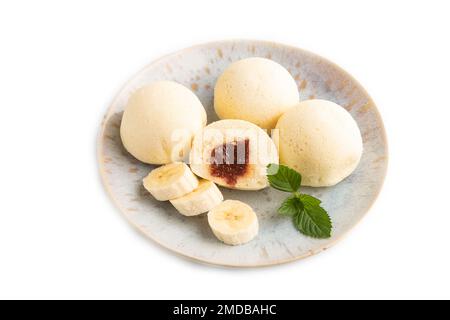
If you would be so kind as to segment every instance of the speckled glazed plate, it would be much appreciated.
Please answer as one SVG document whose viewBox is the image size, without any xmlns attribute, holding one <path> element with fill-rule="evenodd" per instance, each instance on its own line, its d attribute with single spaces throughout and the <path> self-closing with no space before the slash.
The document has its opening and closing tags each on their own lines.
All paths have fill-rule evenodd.
<svg viewBox="0 0 450 320">
<path fill-rule="evenodd" d="M 314 54 L 297 48 L 269 42 L 241 40 L 237 41 L 226 41 L 199 45 L 173 53 L 153 62 L 133 77 L 120 91 L 112 103 L 103 120 L 98 143 L 98 157 L 101 176 L 108 193 L 129 222 L 149 238 L 166 248 L 181 255 L 203 262 L 226 266 L 245 267 L 275 265 L 307 257 L 327 249 L 352 228 L 370 208 L 381 190 L 387 167 L 387 144 L 382 120 L 373 102 L 365 90 L 350 75 L 334 64 Z M 235 199 L 243 201 L 252 206 L 259 217 L 260 227 L 259 235 L 252 242 L 239 246 L 228 246 L 218 241 L 209 228 L 206 215 L 187 217 L 178 214 L 169 202 L 159 202 L 152 198 L 142 186 L 141 180 L 154 167 L 138 162 L 124 150 L 120 139 L 119 130 L 122 114 L 128 98 L 133 91 L 156 80 L 173 80 L 186 86 L 196 93 L 207 110 L 208 123 L 218 120 L 213 107 L 213 89 L 217 78 L 231 62 L 253 56 L 270 58 L 287 68 L 297 82 L 301 100 L 313 98 L 329 99 L 345 107 L 357 121 L 363 137 L 364 151 L 359 167 L 352 175 L 336 186 L 327 188 L 304 188 L 304 191 L 320 198 L 333 219 L 334 228 L 330 239 L 317 240 L 303 236 L 294 227 L 291 220 L 277 215 L 277 208 L 286 194 L 269 188 L 261 191 L 243 191 L 222 189 L 225 199 Z"/>
</svg>

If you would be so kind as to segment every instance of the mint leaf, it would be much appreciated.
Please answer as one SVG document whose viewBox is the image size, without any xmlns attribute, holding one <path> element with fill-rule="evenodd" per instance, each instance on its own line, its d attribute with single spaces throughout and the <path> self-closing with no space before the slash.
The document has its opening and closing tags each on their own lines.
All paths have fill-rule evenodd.
<svg viewBox="0 0 450 320">
<path fill-rule="evenodd" d="M 332 222 L 329 216 L 325 210 L 319 205 L 315 205 L 319 199 L 309 196 L 316 201 L 312 201 L 308 198 L 307 202 L 303 202 L 303 209 L 298 215 L 294 217 L 294 222 L 298 230 L 305 235 L 315 238 L 321 238 L 319 239 L 327 238 L 331 237 Z"/>
<path fill-rule="evenodd" d="M 304 194 L 303 194 L 298 195 L 298 196 L 302 203 L 307 204 L 305 205 L 318 206 L 321 204 L 321 200 L 318 199 L 310 195 Z"/>
<path fill-rule="evenodd" d="M 292 217 L 294 224 L 299 231 L 303 234 L 310 237 L 322 239 L 331 237 L 332 226 L 332 222 L 326 210 L 321 207 L 321 201 L 313 196 L 299 193 L 298 191 L 300 187 L 302 179 L 300 173 L 284 165 L 272 164 L 267 165 L 267 177 L 269 182 L 272 187 L 278 190 L 293 193 L 289 197 L 285 199 L 278 210 L 279 214 Z"/>
<path fill-rule="evenodd" d="M 292 196 L 287 198 L 282 204 L 278 210 L 278 213 L 282 215 L 289 216 L 294 216 L 300 213 L 303 209 L 303 205 L 299 198 L 298 198 L 294 195 Z"/>
<path fill-rule="evenodd" d="M 276 189 L 281 191 L 290 192 L 296 192 L 300 188 L 301 182 L 301 175 L 294 170 L 286 166 L 282 165 L 272 164 L 267 165 L 267 174 L 268 180 L 271 186 Z"/>
</svg>

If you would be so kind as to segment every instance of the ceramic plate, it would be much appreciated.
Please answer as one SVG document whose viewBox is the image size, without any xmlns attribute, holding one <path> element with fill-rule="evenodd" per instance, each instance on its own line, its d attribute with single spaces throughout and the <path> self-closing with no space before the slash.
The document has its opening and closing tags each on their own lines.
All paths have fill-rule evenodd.
<svg viewBox="0 0 450 320">
<path fill-rule="evenodd" d="M 98 158 L 101 176 L 108 193 L 129 222 L 149 238 L 172 251 L 195 260 L 218 265 L 242 267 L 275 265 L 307 257 L 327 249 L 354 226 L 370 208 L 381 189 L 387 168 L 387 144 L 382 120 L 373 102 L 365 90 L 350 75 L 334 64 L 314 54 L 294 47 L 269 42 L 241 40 L 211 43 L 195 46 L 166 56 L 150 64 L 132 78 L 116 96 L 105 116 L 101 128 L 98 145 Z M 356 120 L 362 133 L 364 148 L 362 159 L 356 171 L 349 177 L 334 187 L 322 188 L 303 188 L 304 192 L 319 197 L 332 217 L 334 227 L 331 239 L 317 240 L 303 236 L 294 227 L 291 220 L 278 215 L 276 210 L 287 194 L 269 188 L 259 191 L 243 191 L 222 189 L 225 199 L 235 199 L 243 201 L 252 206 L 259 217 L 260 232 L 254 240 L 242 246 L 228 246 L 218 241 L 209 228 L 206 215 L 187 217 L 178 214 L 169 202 L 159 202 L 153 199 L 142 186 L 141 180 L 154 167 L 139 162 L 125 151 L 120 140 L 119 131 L 122 114 L 128 98 L 137 89 L 156 80 L 173 80 L 186 86 L 197 94 L 207 111 L 208 123 L 218 120 L 213 107 L 213 89 L 217 78 L 231 62 L 253 56 L 270 58 L 287 68 L 297 82 L 301 100 L 316 98 L 331 100 L 346 108 Z"/>
</svg>

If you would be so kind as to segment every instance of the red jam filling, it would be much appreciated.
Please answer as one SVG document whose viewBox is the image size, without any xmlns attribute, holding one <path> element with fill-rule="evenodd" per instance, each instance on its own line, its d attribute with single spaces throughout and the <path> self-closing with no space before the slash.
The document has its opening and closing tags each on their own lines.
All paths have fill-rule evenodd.
<svg viewBox="0 0 450 320">
<path fill-rule="evenodd" d="M 211 153 L 211 159 L 210 172 L 212 176 L 222 178 L 225 180 L 228 185 L 235 185 L 239 177 L 243 176 L 247 173 L 249 161 L 249 139 L 245 139 L 228 143 L 225 143 L 214 148 Z"/>
</svg>

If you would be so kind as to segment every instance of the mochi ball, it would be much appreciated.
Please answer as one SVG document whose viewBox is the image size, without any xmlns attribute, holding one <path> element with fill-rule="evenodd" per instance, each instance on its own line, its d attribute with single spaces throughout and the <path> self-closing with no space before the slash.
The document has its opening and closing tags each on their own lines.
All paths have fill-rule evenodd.
<svg viewBox="0 0 450 320">
<path fill-rule="evenodd" d="M 231 64 L 223 73 L 219 78 L 214 89 L 214 107 L 217 114 L 220 119 L 239 119 L 248 121 L 253 123 L 264 129 L 270 129 L 274 128 L 280 116 L 291 107 L 299 102 L 299 94 L 296 82 L 287 70 L 279 64 L 271 60 L 263 58 L 254 57 L 237 61 Z"/>
<path fill-rule="evenodd" d="M 361 135 L 357 124 L 350 114 L 343 108 L 337 104 L 330 101 L 314 99 L 301 102 L 286 112 L 278 121 L 276 128 L 279 129 L 274 140 L 279 148 L 280 163 L 289 166 L 302 174 L 302 185 L 316 187 L 332 186 L 338 183 L 351 174 L 356 168 L 362 156 L 363 146 Z"/>
<path fill-rule="evenodd" d="M 137 90 L 129 99 L 124 112 L 120 129 L 121 139 L 126 150 L 140 161 L 151 164 L 165 164 L 181 160 L 187 156 L 189 152 L 193 135 L 206 125 L 206 113 L 202 104 L 195 94 L 183 85 L 170 81 L 158 81 Z"/>
<path fill-rule="evenodd" d="M 205 179 L 224 187 L 243 190 L 259 190 L 268 187 L 267 170 L 267 165 L 271 163 L 278 163 L 278 156 L 277 149 L 273 141 L 266 132 L 257 126 L 247 121 L 232 119 L 227 120 L 221 120 L 211 123 L 194 136 L 192 148 L 190 154 L 190 168 L 197 175 Z"/>
</svg>

